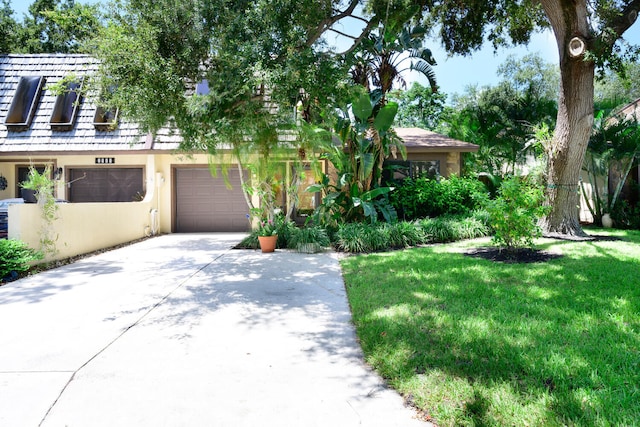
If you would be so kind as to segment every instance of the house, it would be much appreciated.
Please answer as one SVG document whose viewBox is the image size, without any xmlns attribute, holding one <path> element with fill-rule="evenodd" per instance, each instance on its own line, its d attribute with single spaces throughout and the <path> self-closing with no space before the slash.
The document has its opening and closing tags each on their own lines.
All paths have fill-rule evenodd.
<svg viewBox="0 0 640 427">
<path fill-rule="evenodd" d="M 248 208 L 241 183 L 250 181 L 247 172 L 227 163 L 228 179 L 219 173 L 212 177 L 211 169 L 222 170 L 221 165 L 205 153 L 187 153 L 179 151 L 179 135 L 165 130 L 155 135 L 142 134 L 138 126 L 120 119 L 117 111 L 105 111 L 94 102 L 100 94 L 83 91 L 83 85 L 97 69 L 97 61 L 90 56 L 78 54 L 0 55 L 0 176 L 5 178 L 7 185 L 0 189 L 0 200 L 21 196 L 20 185 L 25 179 L 30 166 L 42 169 L 49 164 L 56 182 L 55 196 L 70 202 L 59 205 L 58 218 L 54 224 L 57 237 L 57 260 L 161 233 L 208 232 L 216 231 L 243 232 L 251 228 L 247 218 Z M 417 167 L 436 167 L 442 175 L 460 172 L 462 152 L 473 151 L 478 147 L 417 129 L 399 129 L 398 134 L 406 139 L 410 162 Z M 22 240 L 34 248 L 38 246 L 41 219 L 36 205 L 16 204 L 9 208 L 8 237 Z M 317 203 L 313 195 L 303 192 L 304 183 L 299 187 L 300 211 L 312 209 Z"/>
<path fill-rule="evenodd" d="M 414 175 L 427 172 L 447 177 L 453 174 L 460 175 L 463 168 L 463 153 L 478 152 L 479 145 L 457 140 L 431 131 L 418 128 L 395 128 L 396 133 L 404 142 L 407 153 L 407 160 L 389 159 L 386 163 L 407 166 L 410 175 Z"/>
</svg>

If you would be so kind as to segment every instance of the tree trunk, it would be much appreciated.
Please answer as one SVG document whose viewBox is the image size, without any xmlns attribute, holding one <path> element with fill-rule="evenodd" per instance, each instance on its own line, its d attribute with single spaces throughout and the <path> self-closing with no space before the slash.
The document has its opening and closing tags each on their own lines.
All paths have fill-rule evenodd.
<svg viewBox="0 0 640 427">
<path fill-rule="evenodd" d="M 594 76 L 594 62 L 585 60 L 584 55 L 588 47 L 590 29 L 587 18 L 586 2 L 582 0 L 542 0 L 541 2 L 550 21 L 557 41 L 559 52 L 561 79 L 559 93 L 557 123 L 553 138 L 547 149 L 547 183 L 545 204 L 551 206 L 551 212 L 540 221 L 545 235 L 557 235 L 579 237 L 587 237 L 579 224 L 579 184 L 580 174 L 593 124 Z"/>
</svg>

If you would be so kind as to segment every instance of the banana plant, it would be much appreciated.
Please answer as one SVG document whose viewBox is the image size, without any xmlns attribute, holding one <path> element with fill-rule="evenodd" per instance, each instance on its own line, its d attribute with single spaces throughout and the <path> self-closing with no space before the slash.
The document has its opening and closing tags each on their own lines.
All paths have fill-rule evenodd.
<svg viewBox="0 0 640 427">
<path fill-rule="evenodd" d="M 368 93 L 363 93 L 351 103 L 350 108 L 336 124 L 335 132 L 341 139 L 342 145 L 327 144 L 324 156 L 333 166 L 337 173 L 337 179 L 333 183 L 325 173 L 320 182 L 307 188 L 308 192 L 321 192 L 323 196 L 322 202 L 316 211 L 314 219 L 319 223 L 334 226 L 341 222 L 361 221 L 366 220 L 374 223 L 380 215 L 387 221 L 393 221 L 396 217 L 395 210 L 383 196 L 389 193 L 394 188 L 379 186 L 378 166 L 388 155 L 391 143 L 401 145 L 399 139 L 393 139 L 390 129 L 397 111 L 397 104 L 391 102 L 375 111 L 375 94 L 373 100 Z"/>
</svg>

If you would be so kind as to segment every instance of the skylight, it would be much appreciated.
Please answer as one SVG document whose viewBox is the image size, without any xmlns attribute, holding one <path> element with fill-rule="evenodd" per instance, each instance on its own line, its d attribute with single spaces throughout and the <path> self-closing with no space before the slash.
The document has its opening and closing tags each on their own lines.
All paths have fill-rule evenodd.
<svg viewBox="0 0 640 427">
<path fill-rule="evenodd" d="M 116 108 L 108 109 L 98 106 L 94 117 L 94 125 L 95 129 L 103 131 L 111 131 L 116 129 L 118 124 L 118 109 Z"/>
<path fill-rule="evenodd" d="M 5 124 L 9 130 L 18 131 L 28 130 L 36 110 L 38 102 L 45 80 L 43 76 L 25 76 L 21 77 L 5 120 Z"/>
<path fill-rule="evenodd" d="M 72 81 L 66 84 L 64 92 L 58 95 L 53 110 L 50 121 L 51 128 L 54 130 L 65 131 L 72 129 L 78 112 L 81 99 L 81 94 L 82 80 L 78 81 Z"/>
<path fill-rule="evenodd" d="M 93 124 L 96 130 L 103 131 L 112 131 L 116 129 L 118 125 L 118 114 L 119 110 L 116 108 L 112 108 L 108 109 L 103 106 L 106 96 L 105 91 L 108 93 L 112 93 L 115 91 L 115 87 L 111 87 L 103 90 L 99 99 L 100 99 L 94 117 Z"/>
</svg>

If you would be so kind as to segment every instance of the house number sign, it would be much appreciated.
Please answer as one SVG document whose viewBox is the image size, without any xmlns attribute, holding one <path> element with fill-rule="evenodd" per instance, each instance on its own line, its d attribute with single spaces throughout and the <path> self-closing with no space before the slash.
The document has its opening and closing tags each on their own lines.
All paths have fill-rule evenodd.
<svg viewBox="0 0 640 427">
<path fill-rule="evenodd" d="M 111 157 L 99 157 L 95 158 L 95 164 L 115 164 L 115 158 Z"/>
</svg>

